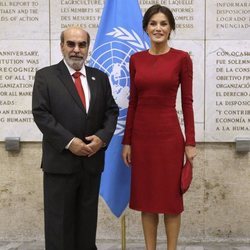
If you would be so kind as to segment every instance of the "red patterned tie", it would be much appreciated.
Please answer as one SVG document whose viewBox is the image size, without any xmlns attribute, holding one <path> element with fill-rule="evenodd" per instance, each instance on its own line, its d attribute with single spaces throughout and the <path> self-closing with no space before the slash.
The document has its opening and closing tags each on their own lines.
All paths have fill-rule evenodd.
<svg viewBox="0 0 250 250">
<path fill-rule="evenodd" d="M 78 71 L 77 71 L 71 76 L 73 76 L 75 80 L 75 84 L 76 88 L 81 100 L 84 107 L 86 108 L 86 104 L 84 92 L 82 85 L 80 76 L 83 74 Z"/>
</svg>

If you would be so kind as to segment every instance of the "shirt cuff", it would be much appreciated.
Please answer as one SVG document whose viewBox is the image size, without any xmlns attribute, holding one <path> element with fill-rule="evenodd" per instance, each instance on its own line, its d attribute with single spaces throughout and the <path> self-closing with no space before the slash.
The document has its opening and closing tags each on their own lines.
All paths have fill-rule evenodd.
<svg viewBox="0 0 250 250">
<path fill-rule="evenodd" d="M 65 147 L 65 149 L 69 149 L 69 148 L 71 144 L 75 138 L 75 136 Z"/>
</svg>

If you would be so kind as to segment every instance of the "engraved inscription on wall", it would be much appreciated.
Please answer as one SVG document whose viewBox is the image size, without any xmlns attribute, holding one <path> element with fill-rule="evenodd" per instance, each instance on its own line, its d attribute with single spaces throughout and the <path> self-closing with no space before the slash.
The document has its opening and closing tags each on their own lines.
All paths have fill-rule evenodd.
<svg viewBox="0 0 250 250">
<path fill-rule="evenodd" d="M 49 64 L 48 55 L 48 42 L 16 41 L 9 41 L 7 45 L 5 41 L 0 41 L 0 98 L 0 124 L 1 128 L 0 133 L 0 140 L 4 140 L 5 136 L 21 136 L 21 140 L 37 140 L 40 138 L 40 134 L 33 121 L 33 117 L 31 113 L 31 106 L 32 92 L 35 74 L 38 69 Z"/>
<path fill-rule="evenodd" d="M 39 2 L 37 1 L 1 1 L 0 4 L 1 9 L 0 10 L 1 17 L 0 20 L 5 22 L 9 21 L 10 22 L 20 22 L 21 25 L 24 22 L 37 22 L 39 21 L 39 17 L 38 13 L 39 9 L 38 10 Z"/>
<path fill-rule="evenodd" d="M 226 141 L 234 140 L 238 136 L 247 136 L 250 132 L 250 52 L 249 47 L 239 44 L 223 45 L 210 53 L 209 58 L 209 64 L 215 67 L 210 67 L 211 73 L 207 85 L 207 94 L 208 102 L 206 106 L 207 122 L 209 138 L 213 135 L 219 139 L 222 138 Z M 248 41 L 248 46 L 250 45 Z"/>
<path fill-rule="evenodd" d="M 22 109 L 24 105 L 24 98 L 32 96 L 32 90 L 34 78 L 34 75 L 37 69 L 37 65 L 39 64 L 39 55 L 38 51 L 34 50 L 27 51 L 13 50 L 5 51 L 1 50 L 0 53 L 1 58 L 0 61 L 0 70 L 1 74 L 0 81 L 0 91 L 1 99 L 0 103 L 1 109 L 1 122 L 7 123 L 17 123 L 21 122 L 30 123 L 34 121 L 31 115 L 30 107 L 25 107 L 25 109 Z"/>
<path fill-rule="evenodd" d="M 152 5 L 157 3 L 168 7 L 172 10 L 176 21 L 176 30 L 171 36 L 174 47 L 193 52 L 192 57 L 194 61 L 194 104 L 197 136 L 198 140 L 203 140 L 204 124 L 205 122 L 205 141 L 233 141 L 236 136 L 249 135 L 249 98 L 250 73 L 249 54 L 250 42 L 249 38 L 250 30 L 250 0 L 211 0 L 207 1 L 191 0 L 138 0 L 143 13 Z M 2 0 L 0 4 L 0 119 L 1 126 L 0 141 L 6 136 L 14 133 L 22 136 L 22 140 L 39 140 L 40 135 L 32 120 L 31 109 L 31 94 L 35 73 L 37 69 L 59 61 L 61 57 L 59 36 L 62 30 L 73 25 L 78 25 L 88 30 L 92 40 L 90 53 L 92 48 L 98 28 L 105 0 Z M 182 112 L 178 109 L 180 116 Z M 205 41 L 205 32 L 207 41 Z"/>
<path fill-rule="evenodd" d="M 0 39 L 43 39 L 49 37 L 48 30 L 49 32 L 49 6 L 44 3 L 48 2 L 44 0 L 37 1 L 39 0 L 6 0 L 4 1 L 0 1 L 0 26 L 1 28 Z"/>
<path fill-rule="evenodd" d="M 247 0 L 212 0 L 207 2 L 207 35 L 209 39 L 217 38 L 228 39 L 249 39 L 250 25 L 250 2 Z"/>
<path fill-rule="evenodd" d="M 51 2 L 51 9 L 54 13 L 51 17 L 52 23 L 51 21 L 52 29 L 52 39 L 58 39 L 60 32 L 66 28 L 72 26 L 76 25 L 81 27 L 89 31 L 91 37 L 94 38 L 96 34 L 101 17 L 102 11 L 104 4 L 104 0 L 80 0 L 76 1 L 68 0 L 58 0 Z"/>
</svg>

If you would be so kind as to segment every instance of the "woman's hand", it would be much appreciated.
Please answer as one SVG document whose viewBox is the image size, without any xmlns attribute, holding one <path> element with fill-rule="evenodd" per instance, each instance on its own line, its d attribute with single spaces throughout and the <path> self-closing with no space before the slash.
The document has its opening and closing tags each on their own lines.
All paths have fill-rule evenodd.
<svg viewBox="0 0 250 250">
<path fill-rule="evenodd" d="M 131 146 L 129 145 L 124 145 L 123 148 L 122 153 L 122 157 L 125 164 L 129 167 L 131 163 Z"/>
<path fill-rule="evenodd" d="M 196 152 L 196 147 L 194 146 L 185 146 L 185 153 L 188 160 L 189 160 L 191 164 L 193 164 L 193 160 L 195 157 L 197 153 Z"/>
</svg>

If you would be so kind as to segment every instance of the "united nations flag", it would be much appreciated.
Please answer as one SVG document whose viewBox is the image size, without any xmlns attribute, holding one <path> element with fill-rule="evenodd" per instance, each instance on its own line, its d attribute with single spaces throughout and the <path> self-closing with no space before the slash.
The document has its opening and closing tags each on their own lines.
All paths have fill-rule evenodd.
<svg viewBox="0 0 250 250">
<path fill-rule="evenodd" d="M 129 96 L 130 77 L 129 76 L 129 62 L 130 56 L 134 53 L 148 48 L 148 39 L 142 28 L 142 14 L 137 0 L 106 0 L 101 19 L 97 35 L 89 65 L 99 69 L 108 74 L 112 89 L 113 96 L 120 109 L 120 113 L 116 130 L 108 149 L 106 153 L 105 169 L 102 175 L 100 194 L 115 216 L 120 217 L 127 206 L 129 200 L 130 190 L 130 169 L 122 162 L 121 151 L 122 147 L 121 142 L 123 136 L 126 118 Z"/>
</svg>

